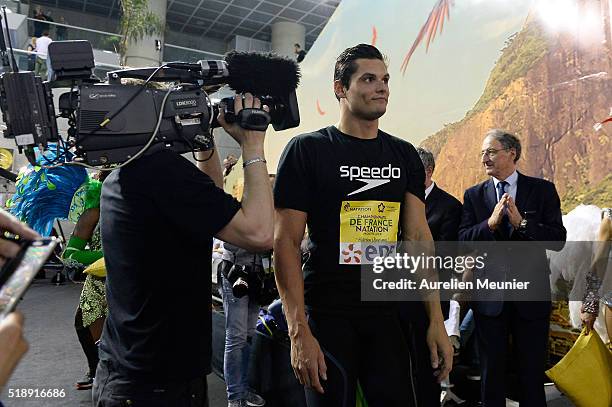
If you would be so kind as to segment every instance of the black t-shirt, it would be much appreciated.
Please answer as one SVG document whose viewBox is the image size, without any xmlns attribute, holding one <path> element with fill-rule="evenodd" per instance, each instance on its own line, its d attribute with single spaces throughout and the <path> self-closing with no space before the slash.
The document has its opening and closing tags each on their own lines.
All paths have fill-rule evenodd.
<svg viewBox="0 0 612 407">
<path fill-rule="evenodd" d="M 380 308 L 381 304 L 361 302 L 360 279 L 360 265 L 371 263 L 375 255 L 385 255 L 386 246 L 374 242 L 395 243 L 400 229 L 400 212 L 405 193 L 409 192 L 424 201 L 424 171 L 422 163 L 414 147 L 409 143 L 379 130 L 376 139 L 360 139 L 343 133 L 333 126 L 311 133 L 293 138 L 287 145 L 280 160 L 275 182 L 274 195 L 276 207 L 293 209 L 306 212 L 310 243 L 310 257 L 304 266 L 305 300 L 307 308 L 325 312 L 363 312 L 370 308 Z"/>
<path fill-rule="evenodd" d="M 210 372 L 211 347 L 211 273 L 212 237 L 229 222 L 241 206 L 236 200 L 215 186 L 212 180 L 189 161 L 172 151 L 165 150 L 138 159 L 127 166 L 111 173 L 103 184 L 101 202 L 101 230 L 107 270 L 106 290 L 109 309 L 101 342 L 101 350 L 108 355 L 117 369 L 128 377 L 153 383 L 161 383 L 194 379 Z"/>
</svg>

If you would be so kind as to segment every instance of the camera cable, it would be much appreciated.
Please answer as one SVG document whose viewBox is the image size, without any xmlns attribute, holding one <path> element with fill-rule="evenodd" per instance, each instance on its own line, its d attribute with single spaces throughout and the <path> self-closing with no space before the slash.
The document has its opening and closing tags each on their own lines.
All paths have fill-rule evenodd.
<svg viewBox="0 0 612 407">
<path fill-rule="evenodd" d="M 175 88 L 170 87 L 166 93 L 162 102 L 160 109 L 156 126 L 150 138 L 146 144 L 133 156 L 129 159 L 123 163 L 117 166 L 110 168 L 101 168 L 89 165 L 84 163 L 78 162 L 66 162 L 58 164 L 51 166 L 41 166 L 44 168 L 56 168 L 63 165 L 73 165 L 82 166 L 86 168 L 97 170 L 106 171 L 111 171 L 116 169 L 121 168 L 127 165 L 131 162 L 140 157 L 151 145 L 155 139 L 159 131 L 160 126 L 163 119 L 163 115 L 166 103 L 169 96 Z"/>
</svg>

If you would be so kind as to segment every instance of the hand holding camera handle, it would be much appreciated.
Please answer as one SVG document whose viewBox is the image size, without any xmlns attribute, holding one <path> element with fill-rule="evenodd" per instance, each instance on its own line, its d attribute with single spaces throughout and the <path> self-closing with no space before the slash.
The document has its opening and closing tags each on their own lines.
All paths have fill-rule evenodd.
<svg viewBox="0 0 612 407">
<path fill-rule="evenodd" d="M 271 117 L 269 113 L 262 109 L 254 108 L 245 108 L 240 111 L 236 117 L 238 125 L 244 129 L 250 130 L 261 131 L 265 131 L 267 128 L 271 121 Z"/>
<path fill-rule="evenodd" d="M 247 130 L 266 131 L 268 126 L 271 122 L 272 119 L 270 114 L 266 110 L 255 107 L 248 108 L 248 107 L 243 108 L 236 114 L 234 109 L 235 99 L 233 98 L 227 98 L 223 100 L 224 104 L 224 110 L 223 110 L 225 121 L 228 123 L 237 123 L 242 128 Z"/>
</svg>

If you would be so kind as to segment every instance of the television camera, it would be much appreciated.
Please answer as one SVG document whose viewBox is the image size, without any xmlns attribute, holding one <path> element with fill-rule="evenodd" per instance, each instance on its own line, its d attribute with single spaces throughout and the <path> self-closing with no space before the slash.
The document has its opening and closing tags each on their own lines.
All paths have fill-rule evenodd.
<svg viewBox="0 0 612 407">
<path fill-rule="evenodd" d="M 271 122 L 276 131 L 298 126 L 300 119 L 295 91 L 300 79 L 299 68 L 294 61 L 270 54 L 231 52 L 226 55 L 224 60 L 203 60 L 196 63 L 174 62 L 164 64 L 159 67 L 116 70 L 107 74 L 107 80 L 103 82 L 93 75 L 94 61 L 92 46 L 86 41 L 56 41 L 49 45 L 47 64 L 51 65 L 52 76 L 48 82 L 31 72 L 19 71 L 14 56 L 8 57 L 3 34 L 0 34 L 0 57 L 5 71 L 0 78 L 0 106 L 5 124 L 4 137 L 14 138 L 19 149 L 32 164 L 36 162 L 34 148 L 45 150 L 50 141 L 74 150 L 74 163 L 98 166 L 128 162 L 147 152 L 170 148 L 180 153 L 209 150 L 213 147 L 212 129 L 220 126 L 216 118 L 220 109 L 224 109 L 226 121 L 235 122 L 245 129 L 265 130 Z M 234 97 L 214 101 L 209 95 L 226 84 L 238 94 L 248 92 L 258 97 L 269 109 L 244 109 L 236 116 L 233 111 Z M 68 119 L 69 128 L 66 141 L 59 135 L 57 123 L 58 116 Z M 71 90 L 59 96 L 59 113 L 56 117 L 52 88 L 67 87 Z"/>
</svg>

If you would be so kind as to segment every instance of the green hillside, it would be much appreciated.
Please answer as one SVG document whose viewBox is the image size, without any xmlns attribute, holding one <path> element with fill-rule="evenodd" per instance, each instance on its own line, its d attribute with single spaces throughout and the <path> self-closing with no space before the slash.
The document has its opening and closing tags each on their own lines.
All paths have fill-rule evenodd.
<svg viewBox="0 0 612 407">
<path fill-rule="evenodd" d="M 482 95 L 472 110 L 471 109 L 461 121 L 447 125 L 442 129 L 422 142 L 421 146 L 430 149 L 436 156 L 451 135 L 454 129 L 458 127 L 473 115 L 484 110 L 490 102 L 502 94 L 507 87 L 515 80 L 524 76 L 548 51 L 548 43 L 539 25 L 533 22 L 528 22 L 524 28 L 507 39 L 504 47 L 492 70 Z"/>
<path fill-rule="evenodd" d="M 585 185 L 581 190 L 569 190 L 561 200 L 562 212 L 566 214 L 580 204 L 591 204 L 599 206 L 600 208 L 607 207 L 612 207 L 612 174 L 610 174 L 595 185 Z"/>
<path fill-rule="evenodd" d="M 491 101 L 500 96 L 511 82 L 524 76 L 548 51 L 548 43 L 539 25 L 533 22 L 527 24 L 520 32 L 513 35 L 507 40 L 499 58 L 496 63 L 487 82 L 484 92 L 470 113 L 478 112 L 484 110 Z"/>
</svg>

